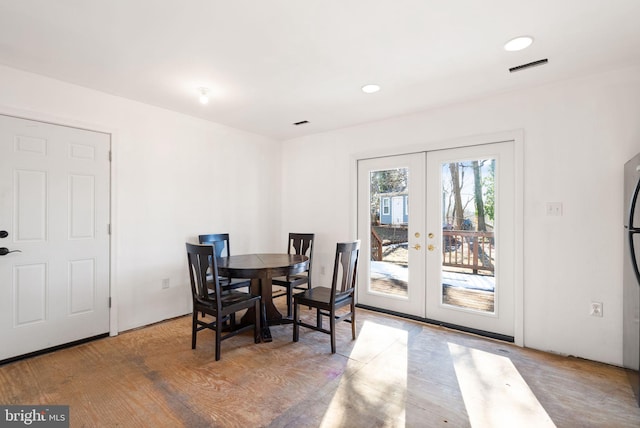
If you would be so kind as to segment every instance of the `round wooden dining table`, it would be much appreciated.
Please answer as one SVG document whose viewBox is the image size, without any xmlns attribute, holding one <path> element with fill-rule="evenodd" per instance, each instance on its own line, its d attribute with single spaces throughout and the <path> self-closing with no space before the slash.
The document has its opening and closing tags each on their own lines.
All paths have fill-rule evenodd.
<svg viewBox="0 0 640 428">
<path fill-rule="evenodd" d="M 269 326 L 286 323 L 291 323 L 292 319 L 283 316 L 274 305 L 272 297 L 272 278 L 282 276 L 298 274 L 308 270 L 309 258 L 303 255 L 289 254 L 245 254 L 218 258 L 218 272 L 220 276 L 235 278 L 251 278 L 251 294 L 260 295 L 262 299 L 261 321 L 262 325 L 262 341 L 271 342 L 271 334 Z M 240 322 L 249 324 L 254 322 L 255 311 L 247 311 Z"/>
</svg>

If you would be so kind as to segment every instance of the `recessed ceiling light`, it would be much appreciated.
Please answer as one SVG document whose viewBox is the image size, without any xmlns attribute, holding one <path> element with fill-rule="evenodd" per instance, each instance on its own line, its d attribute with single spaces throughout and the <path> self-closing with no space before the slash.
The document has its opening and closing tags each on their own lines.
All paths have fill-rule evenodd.
<svg viewBox="0 0 640 428">
<path fill-rule="evenodd" d="M 368 93 L 374 93 L 379 91 L 380 90 L 380 86 L 375 84 L 369 84 L 365 85 L 361 88 L 363 92 Z"/>
<path fill-rule="evenodd" d="M 519 51 L 524 49 L 530 46 L 533 42 L 533 38 L 530 36 L 520 36 L 510 40 L 504 45 L 504 49 L 508 51 Z"/>
</svg>

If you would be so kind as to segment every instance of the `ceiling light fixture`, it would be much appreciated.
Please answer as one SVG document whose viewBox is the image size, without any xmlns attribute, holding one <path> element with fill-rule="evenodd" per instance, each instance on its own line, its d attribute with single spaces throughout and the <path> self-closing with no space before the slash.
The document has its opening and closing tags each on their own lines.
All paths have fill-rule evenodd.
<svg viewBox="0 0 640 428">
<path fill-rule="evenodd" d="M 209 89 L 204 87 L 197 88 L 200 95 L 199 98 L 200 103 L 204 105 L 208 104 L 209 100 Z"/>
<path fill-rule="evenodd" d="M 529 36 L 520 36 L 510 40 L 503 46 L 506 51 L 519 51 L 524 49 L 530 46 L 533 42 L 533 37 Z"/>
<path fill-rule="evenodd" d="M 365 85 L 361 88 L 363 92 L 368 93 L 374 93 L 379 91 L 380 90 L 380 86 L 375 84 L 369 84 Z"/>
</svg>

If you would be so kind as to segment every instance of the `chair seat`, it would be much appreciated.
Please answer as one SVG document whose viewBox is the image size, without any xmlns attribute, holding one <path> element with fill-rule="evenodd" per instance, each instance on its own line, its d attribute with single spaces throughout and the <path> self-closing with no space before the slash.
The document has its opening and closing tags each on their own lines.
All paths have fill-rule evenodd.
<svg viewBox="0 0 640 428">
<path fill-rule="evenodd" d="M 251 283 L 250 279 L 235 278 L 219 277 L 220 284 L 222 288 L 228 289 L 232 289 L 246 287 L 250 287 Z"/>
<path fill-rule="evenodd" d="M 247 302 L 252 300 L 259 299 L 259 296 L 256 296 L 249 293 L 236 291 L 237 290 L 226 290 L 222 291 L 220 300 L 222 305 L 223 309 L 241 303 Z M 201 308 L 214 309 L 213 301 L 206 302 L 198 301 L 198 307 Z M 209 292 L 209 295 L 212 296 L 213 292 Z"/>
<path fill-rule="evenodd" d="M 308 283 L 308 277 L 305 275 L 294 275 L 289 277 L 277 277 L 273 278 L 273 284 L 285 286 L 286 285 L 292 286 L 296 286 Z"/>
<path fill-rule="evenodd" d="M 259 299 L 259 296 L 255 296 L 249 293 L 238 292 L 234 290 L 230 290 L 227 292 L 223 293 L 221 300 L 222 306 L 224 307 L 251 300 Z"/>
<path fill-rule="evenodd" d="M 308 283 L 308 275 L 291 275 L 284 277 L 275 277 L 271 280 L 273 285 L 284 286 L 296 287 L 300 285 Z"/>
<path fill-rule="evenodd" d="M 295 294 L 293 297 L 298 304 L 305 305 L 312 303 L 326 305 L 326 309 L 330 308 L 331 304 L 331 288 L 321 286 L 312 288 L 301 293 Z M 349 293 L 341 296 L 336 296 L 336 307 L 342 306 L 341 303 L 349 303 L 352 296 Z"/>
<path fill-rule="evenodd" d="M 233 289 L 246 287 L 250 287 L 251 283 L 250 279 L 235 278 L 219 277 L 218 278 L 220 285 L 223 289 Z M 210 289 L 213 282 L 213 278 L 211 274 L 207 274 L 207 281 Z"/>
</svg>

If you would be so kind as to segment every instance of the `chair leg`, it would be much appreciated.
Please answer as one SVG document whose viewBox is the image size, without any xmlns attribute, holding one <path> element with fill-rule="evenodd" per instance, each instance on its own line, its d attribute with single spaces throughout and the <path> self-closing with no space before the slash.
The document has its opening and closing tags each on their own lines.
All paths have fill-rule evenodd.
<svg viewBox="0 0 640 428">
<path fill-rule="evenodd" d="M 319 308 L 316 308 L 316 324 L 318 328 L 322 328 L 322 324 L 323 324 L 321 312 Z"/>
<path fill-rule="evenodd" d="M 197 326 L 197 322 L 198 312 L 194 310 L 193 312 L 192 327 L 192 349 L 196 349 L 196 342 Z"/>
<path fill-rule="evenodd" d="M 220 360 L 221 349 L 222 326 L 224 324 L 221 322 L 221 318 L 219 314 L 216 317 L 216 325 L 215 354 L 215 360 L 218 361 Z"/>
<path fill-rule="evenodd" d="M 355 340 L 356 338 L 356 318 L 355 305 L 353 301 L 352 300 L 351 307 L 351 323 L 352 335 L 352 339 Z"/>
<path fill-rule="evenodd" d="M 330 315 L 330 325 L 331 347 L 331 353 L 334 354 L 336 353 L 336 325 L 335 314 L 334 310 L 331 310 Z"/>
<path fill-rule="evenodd" d="M 299 338 L 299 306 L 298 304 L 295 300 L 293 303 L 293 342 L 298 342 Z"/>
<path fill-rule="evenodd" d="M 261 303 L 258 299 L 255 303 L 255 309 L 254 307 L 255 312 L 254 335 L 254 343 L 260 343 L 261 341 L 261 315 L 260 311 Z"/>
</svg>

